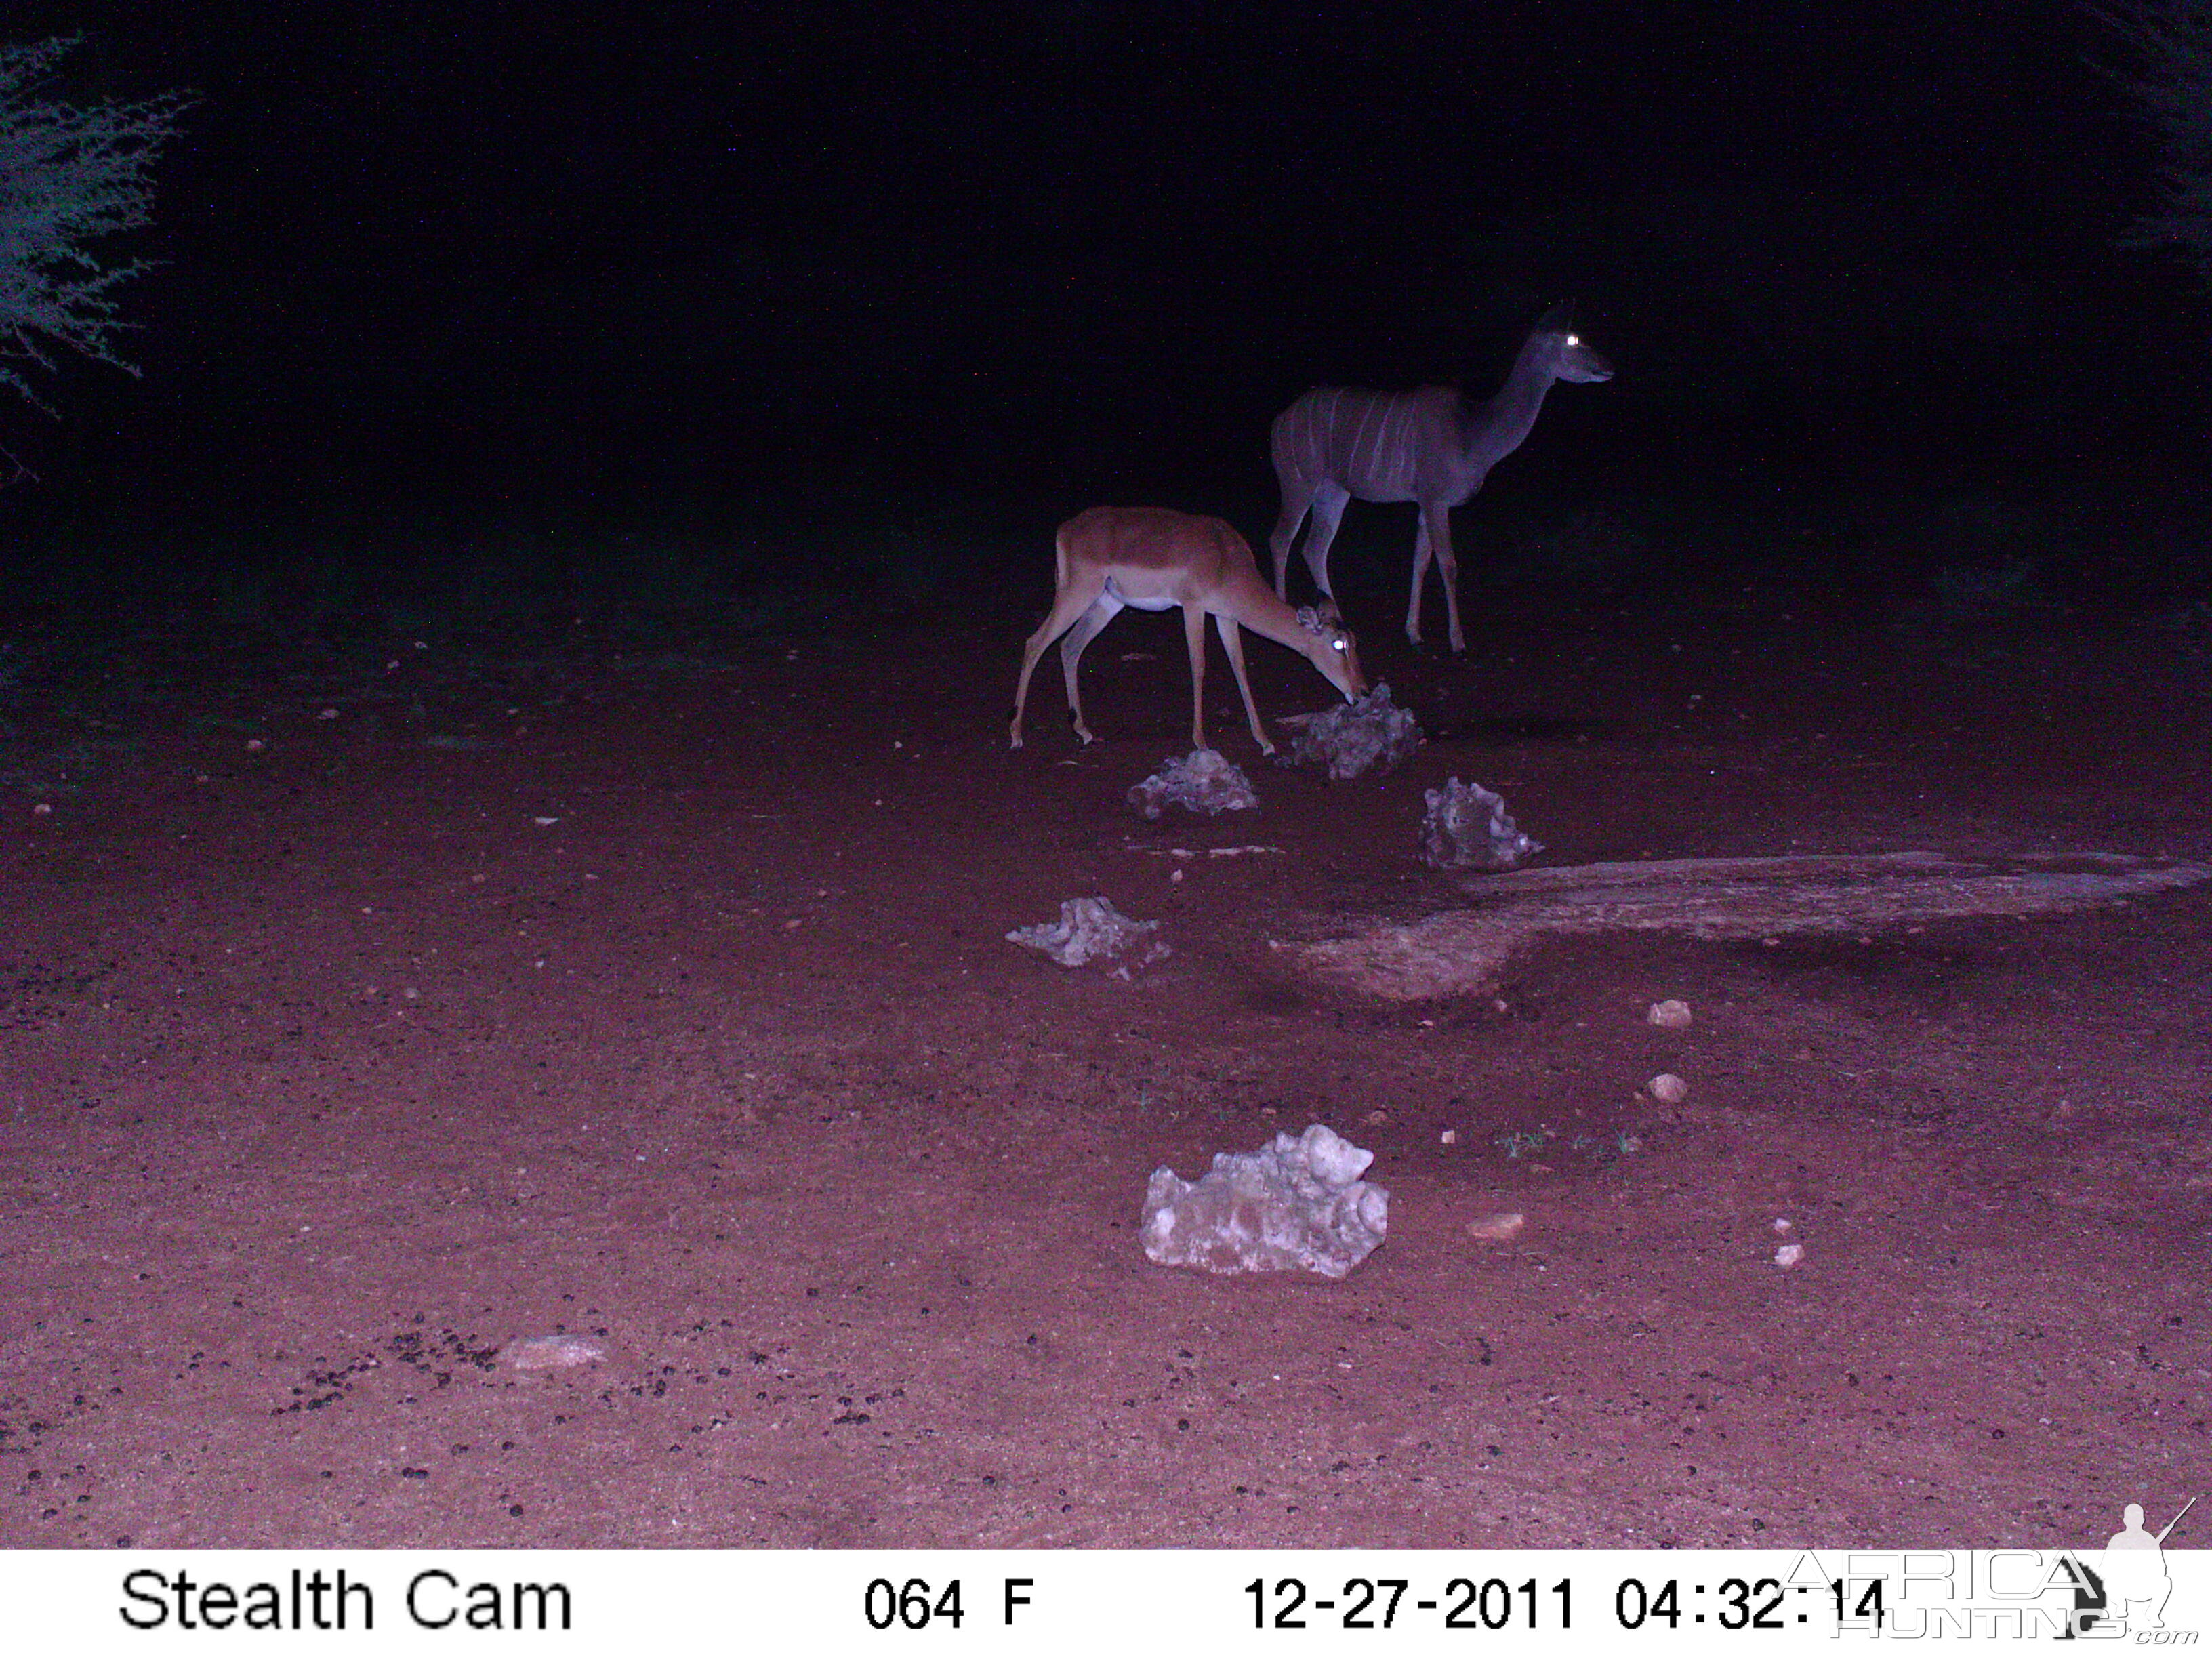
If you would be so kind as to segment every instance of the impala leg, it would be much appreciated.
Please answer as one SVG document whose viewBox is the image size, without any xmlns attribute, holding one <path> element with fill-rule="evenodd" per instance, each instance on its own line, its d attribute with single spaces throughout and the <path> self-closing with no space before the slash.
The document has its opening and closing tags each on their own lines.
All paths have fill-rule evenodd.
<svg viewBox="0 0 2212 1659">
<path fill-rule="evenodd" d="M 1060 648 L 1073 729 L 1085 745 L 1095 740 L 1086 726 L 1080 708 L 1078 674 L 1080 656 L 1090 643 L 1124 607 L 1109 596 L 1103 593 L 1060 639 Z"/>
<path fill-rule="evenodd" d="M 1465 648 L 1457 591 L 1455 556 L 1451 537 L 1449 504 L 1438 503 L 1432 508 L 1424 508 L 1424 520 L 1433 520 L 1430 538 L 1447 605 L 1449 644 L 1453 653 L 1463 653 Z"/>
<path fill-rule="evenodd" d="M 1263 755 L 1272 756 L 1275 750 L 1262 726 L 1249 685 L 1241 641 L 1241 629 L 1235 617 L 1217 612 L 1214 620 L 1242 696 L 1252 733 Z"/>
<path fill-rule="evenodd" d="M 1193 741 L 1194 749 L 1207 748 L 1203 728 L 1203 684 L 1205 674 L 1205 612 L 1197 604 L 1185 604 L 1182 612 L 1192 675 L 1193 697 Z"/>
<path fill-rule="evenodd" d="M 1010 724 L 1011 748 L 1023 747 L 1022 733 L 1026 698 L 1033 671 L 1045 649 L 1103 595 L 1103 574 L 1073 582 L 1057 592 L 1051 610 L 1025 645 Z M 1079 717 L 1077 728 L 1087 744 L 1089 734 L 1082 732 Z"/>
</svg>

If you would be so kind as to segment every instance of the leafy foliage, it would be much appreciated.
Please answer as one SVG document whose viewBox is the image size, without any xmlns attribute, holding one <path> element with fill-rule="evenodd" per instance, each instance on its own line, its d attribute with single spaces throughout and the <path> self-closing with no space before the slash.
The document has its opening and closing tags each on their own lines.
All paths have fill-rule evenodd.
<svg viewBox="0 0 2212 1659">
<path fill-rule="evenodd" d="M 2092 11 L 2132 48 L 2140 67 L 2119 77 L 2153 125 L 2164 152 L 2160 173 L 2161 210 L 2139 220 L 2127 242 L 2135 246 L 2176 246 L 2193 262 L 2208 286 L 2212 286 L 2212 4 L 2204 0 L 2118 0 Z"/>
<path fill-rule="evenodd" d="M 0 381 L 43 409 L 28 380 L 6 358 L 54 368 L 49 349 L 57 344 L 136 374 L 114 349 L 120 322 L 113 289 L 150 266 L 144 258 L 106 263 L 86 249 L 88 242 L 150 222 L 152 166 L 189 100 L 178 94 L 81 106 L 40 98 L 58 61 L 78 43 L 78 37 L 58 37 L 37 44 L 0 48 Z"/>
</svg>

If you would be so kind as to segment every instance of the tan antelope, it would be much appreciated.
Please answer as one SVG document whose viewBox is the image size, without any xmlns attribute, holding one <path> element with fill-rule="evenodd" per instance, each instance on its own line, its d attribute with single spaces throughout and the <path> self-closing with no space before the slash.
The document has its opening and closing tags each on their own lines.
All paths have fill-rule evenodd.
<svg viewBox="0 0 2212 1659">
<path fill-rule="evenodd" d="M 1612 378 L 1613 368 L 1573 332 L 1564 305 L 1540 319 L 1526 340 L 1502 389 L 1489 400 L 1473 404 L 1449 386 L 1389 393 L 1343 387 L 1317 388 L 1297 399 L 1273 423 L 1272 454 L 1281 491 L 1281 510 L 1271 542 L 1276 592 L 1285 598 L 1292 541 L 1310 509 L 1304 555 L 1323 597 L 1334 597 L 1328 573 L 1328 554 L 1347 501 L 1419 503 L 1419 509 L 1405 632 L 1418 647 L 1424 579 L 1433 552 L 1446 599 L 1450 649 L 1464 651 L 1449 513 L 1479 491 L 1489 471 L 1526 439 L 1553 381 L 1601 382 Z"/>
<path fill-rule="evenodd" d="M 1045 649 L 1059 639 L 1073 729 L 1085 745 L 1095 740 L 1081 714 L 1077 670 L 1084 649 L 1125 606 L 1155 611 L 1181 606 L 1192 674 L 1194 747 L 1208 747 L 1202 727 L 1206 617 L 1212 615 L 1239 686 L 1252 733 L 1263 754 L 1273 754 L 1249 689 L 1239 626 L 1282 644 L 1304 656 L 1350 702 L 1365 692 L 1353 638 L 1338 617 L 1332 602 L 1294 611 L 1268 586 L 1245 539 L 1224 520 L 1162 508 L 1100 507 L 1082 513 L 1060 527 L 1056 542 L 1056 594 L 1049 612 L 1025 645 L 1011 720 L 1012 747 L 1021 748 L 1024 704 L 1032 674 Z"/>
</svg>

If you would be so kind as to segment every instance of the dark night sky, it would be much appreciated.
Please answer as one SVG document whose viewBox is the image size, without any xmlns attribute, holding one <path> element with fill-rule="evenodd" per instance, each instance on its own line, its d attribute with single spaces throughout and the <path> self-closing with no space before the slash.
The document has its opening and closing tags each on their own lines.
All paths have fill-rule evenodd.
<svg viewBox="0 0 2212 1659">
<path fill-rule="evenodd" d="M 70 94 L 198 91 L 142 249 L 171 262 L 129 297 L 143 381 L 83 366 L 50 387 L 63 422 L 19 411 L 5 438 L 45 475 L 47 503 L 88 498 L 220 518 L 311 500 L 436 489 L 499 500 L 568 490 L 617 503 L 668 491 L 1035 484 L 1082 497 L 1194 478 L 1263 484 L 1267 419 L 1310 383 L 1464 379 L 1486 391 L 1538 311 L 1565 295 L 1621 376 L 1551 414 L 1586 466 L 1684 489 L 1771 469 L 1893 487 L 2161 465 L 2201 440 L 2208 305 L 2173 263 L 2113 246 L 2150 189 L 2148 143 L 2084 55 L 2109 51 L 2076 9 L 2058 3 L 1226 5 L 1041 3 L 1009 8 L 457 3 L 433 6 L 19 4 L 12 38 L 83 29 Z"/>
</svg>

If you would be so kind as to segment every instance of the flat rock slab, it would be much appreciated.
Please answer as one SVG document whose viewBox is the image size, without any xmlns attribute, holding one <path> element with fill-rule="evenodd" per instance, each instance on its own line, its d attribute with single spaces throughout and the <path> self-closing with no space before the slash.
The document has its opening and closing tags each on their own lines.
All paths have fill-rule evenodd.
<svg viewBox="0 0 2212 1659">
<path fill-rule="evenodd" d="M 1294 946 L 1294 958 L 1309 972 L 1372 995 L 1399 1001 L 1493 991 L 1506 964 L 1528 941 L 1547 934 L 1585 934 L 1615 929 L 1665 931 L 1701 939 L 1729 939 L 1808 933 L 1865 933 L 1941 918 L 2074 912 L 2212 880 L 2212 866 L 2188 860 L 2092 852 L 1972 858 L 1928 851 L 1869 855 L 1809 855 L 1610 862 L 1461 878 L 1471 904 L 1409 924 L 1377 926 Z"/>
</svg>

